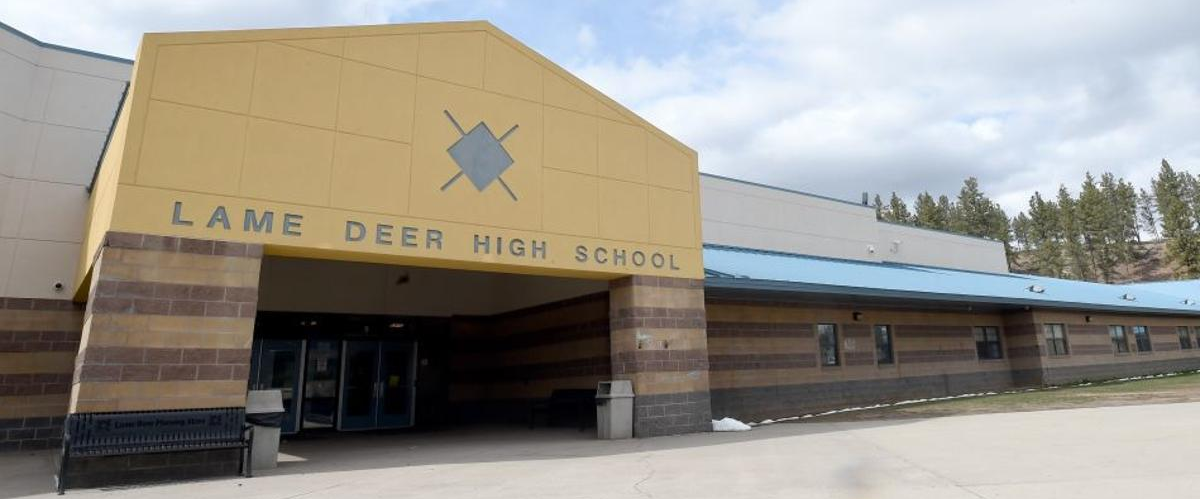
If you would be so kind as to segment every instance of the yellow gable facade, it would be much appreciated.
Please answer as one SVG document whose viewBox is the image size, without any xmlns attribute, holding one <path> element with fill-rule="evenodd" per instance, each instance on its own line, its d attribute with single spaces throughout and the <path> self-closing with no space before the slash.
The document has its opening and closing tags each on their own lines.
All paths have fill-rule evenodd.
<svg viewBox="0 0 1200 499">
<path fill-rule="evenodd" d="M 262 243 L 268 254 L 512 272 L 608 277 L 632 274 L 702 278 L 697 154 L 486 22 L 357 27 L 150 34 L 142 40 L 130 88 L 101 167 L 93 197 L 84 262 L 89 265 L 106 231 Z"/>
</svg>

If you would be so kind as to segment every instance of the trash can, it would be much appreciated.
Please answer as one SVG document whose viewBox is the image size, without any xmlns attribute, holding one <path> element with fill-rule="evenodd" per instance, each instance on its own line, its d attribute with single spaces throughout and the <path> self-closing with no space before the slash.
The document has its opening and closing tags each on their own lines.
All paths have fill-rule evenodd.
<svg viewBox="0 0 1200 499">
<path fill-rule="evenodd" d="M 253 439 L 251 449 L 251 462 L 254 470 L 265 469 L 272 469 L 277 467 L 278 450 L 282 423 L 285 412 L 283 407 L 281 390 L 250 390 L 247 395 L 246 414 L 247 422 L 254 426 Z"/>
<path fill-rule="evenodd" d="M 633 437 L 633 407 L 634 395 L 631 382 L 627 380 L 617 380 L 599 382 L 596 393 L 597 421 L 597 433 L 599 439 L 625 439 Z"/>
</svg>

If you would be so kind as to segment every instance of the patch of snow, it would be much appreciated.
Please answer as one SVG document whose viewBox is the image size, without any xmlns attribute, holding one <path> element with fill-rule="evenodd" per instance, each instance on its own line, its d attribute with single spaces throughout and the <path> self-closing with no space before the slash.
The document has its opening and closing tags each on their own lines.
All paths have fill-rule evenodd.
<svg viewBox="0 0 1200 499">
<path fill-rule="evenodd" d="M 736 419 L 727 417 L 720 420 L 712 420 L 713 432 L 747 431 L 753 428 L 752 427 Z"/>
</svg>

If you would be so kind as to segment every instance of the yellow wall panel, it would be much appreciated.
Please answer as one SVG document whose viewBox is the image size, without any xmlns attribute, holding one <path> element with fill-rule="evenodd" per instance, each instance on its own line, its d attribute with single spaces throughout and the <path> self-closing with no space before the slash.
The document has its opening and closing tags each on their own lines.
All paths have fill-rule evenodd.
<svg viewBox="0 0 1200 499">
<path fill-rule="evenodd" d="M 596 117 L 551 107 L 544 107 L 544 118 L 546 134 L 544 143 L 545 159 L 545 166 L 558 169 L 590 174 L 597 174 L 598 123 Z"/>
<path fill-rule="evenodd" d="M 342 57 L 345 40 L 341 38 L 318 38 L 314 39 L 295 39 L 282 41 L 281 43 L 291 46 L 305 49 L 338 57 Z"/>
<path fill-rule="evenodd" d="M 325 205 L 329 202 L 329 183 L 333 151 L 334 132 L 255 118 L 251 118 L 246 135 L 246 152 L 242 175 L 240 193 L 248 197 L 304 204 Z"/>
<path fill-rule="evenodd" d="M 647 178 L 651 184 L 670 188 L 691 191 L 696 177 L 697 165 L 695 159 L 671 144 L 653 134 L 648 134 L 647 169 Z"/>
<path fill-rule="evenodd" d="M 644 242 L 649 240 L 648 205 L 648 194 L 646 185 L 629 182 L 605 179 L 601 179 L 599 193 L 599 221 L 600 237 L 619 240 Z"/>
<path fill-rule="evenodd" d="M 502 40 L 494 36 L 487 36 L 485 83 L 483 87 L 487 90 L 534 101 L 540 101 L 542 97 L 542 79 L 540 73 L 540 66 L 530 58 L 515 49 Z"/>
<path fill-rule="evenodd" d="M 684 192 L 650 186 L 649 191 L 650 242 L 660 244 L 686 247 L 697 238 L 696 232 L 695 211 L 692 194 Z"/>
<path fill-rule="evenodd" d="M 409 187 L 411 151 L 409 145 L 339 133 L 336 139 L 333 161 L 330 207 L 393 214 L 405 214 L 407 207 Z"/>
<path fill-rule="evenodd" d="M 243 153 L 246 118 L 238 115 L 161 102 L 152 101 L 146 118 L 147 130 L 142 139 L 141 164 L 137 177 L 139 183 L 153 186 L 216 193 L 236 191 Z"/>
<path fill-rule="evenodd" d="M 163 46 L 159 51 L 152 97 L 159 99 L 208 108 L 243 113 L 248 112 L 257 49 L 253 43 L 230 43 L 224 44 Z"/>
<path fill-rule="evenodd" d="M 396 35 L 394 36 L 377 36 L 353 37 L 346 40 L 344 50 L 344 56 L 348 59 L 412 73 L 416 73 L 417 59 L 417 47 L 418 37 L 414 35 Z"/>
<path fill-rule="evenodd" d="M 594 115 L 597 113 L 597 100 L 581 88 L 549 69 L 543 71 L 544 103 L 550 105 Z"/>
<path fill-rule="evenodd" d="M 413 154 L 413 178 L 410 214 L 437 219 L 479 223 L 510 228 L 535 229 L 541 227 L 541 155 L 542 127 L 541 106 L 521 100 L 476 91 L 430 79 L 418 78 Z M 519 127 L 501 144 L 514 160 L 511 166 L 481 191 L 464 175 L 447 186 L 460 170 L 447 151 L 461 136 L 447 116 L 447 111 L 467 133 L 483 122 L 497 139 L 514 126 Z"/>
<path fill-rule="evenodd" d="M 411 142 L 415 83 L 415 76 L 395 71 L 347 61 L 342 67 L 337 127 L 341 131 L 406 142 Z"/>
<path fill-rule="evenodd" d="M 483 84 L 485 44 L 485 33 L 481 31 L 470 32 L 425 34 L 420 36 L 419 43 L 418 74 L 457 84 L 478 88 L 482 88 Z"/>
<path fill-rule="evenodd" d="M 544 192 L 543 229 L 552 232 L 597 237 L 599 214 L 598 208 L 599 178 L 592 176 L 547 169 L 544 173 L 543 186 Z"/>
<path fill-rule="evenodd" d="M 258 61 L 250 113 L 258 116 L 318 127 L 333 128 L 336 120 L 336 111 L 341 60 L 335 57 L 273 43 L 260 43 Z"/>
<path fill-rule="evenodd" d="M 611 278 L 632 273 L 696 278 L 701 276 L 696 154 L 488 23 L 433 23 L 424 24 L 146 35 L 139 53 L 129 97 L 106 158 L 89 221 L 89 242 L 109 230 L 261 243 L 271 254 L 481 270 Z M 346 229 L 354 222 L 369 230 L 406 227 L 444 235 L 442 247 L 377 243 L 374 237 L 348 240 Z M 604 256 L 620 250 L 671 253 L 679 268 L 624 267 Z M 539 244 L 539 254 L 517 255 L 478 250 L 471 242 L 479 237 Z M 276 212 L 276 230 L 271 233 L 240 230 L 245 210 Z M 215 209 L 228 209 L 231 229 L 206 227 Z M 284 213 L 296 223 L 294 235 L 281 233 Z M 171 222 L 176 201 L 190 224 Z M 478 126 L 469 147 L 453 147 Z M 503 154 L 513 161 L 505 170 L 487 170 L 504 162 Z M 84 281 L 91 255 L 82 255 Z"/>
<path fill-rule="evenodd" d="M 643 183 L 646 181 L 646 132 L 640 127 L 616 123 L 602 118 L 599 122 L 599 150 L 598 161 L 600 175 L 612 178 Z"/>
</svg>

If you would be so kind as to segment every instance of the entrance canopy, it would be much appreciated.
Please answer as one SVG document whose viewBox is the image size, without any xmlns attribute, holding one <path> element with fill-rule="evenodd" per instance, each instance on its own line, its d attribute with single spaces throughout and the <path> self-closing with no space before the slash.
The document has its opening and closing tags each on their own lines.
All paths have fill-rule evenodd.
<svg viewBox="0 0 1200 499">
<path fill-rule="evenodd" d="M 265 244 L 267 254 L 511 272 L 606 277 L 632 274 L 692 278 L 702 277 L 696 153 L 486 22 L 153 34 L 143 37 L 131 84 L 94 185 L 87 241 L 82 258 L 89 265 L 106 231 L 111 231 Z"/>
</svg>

